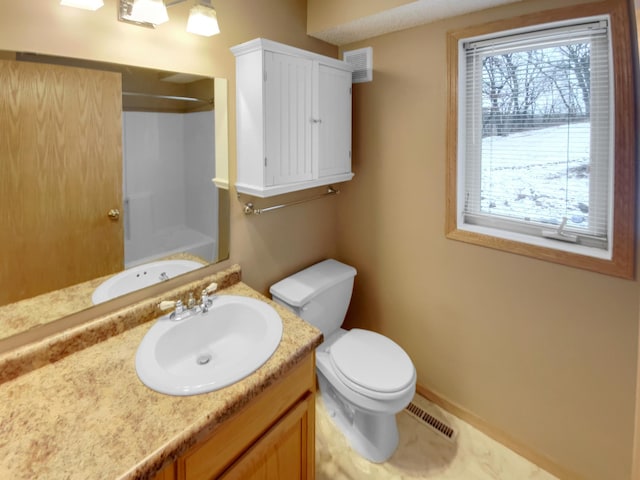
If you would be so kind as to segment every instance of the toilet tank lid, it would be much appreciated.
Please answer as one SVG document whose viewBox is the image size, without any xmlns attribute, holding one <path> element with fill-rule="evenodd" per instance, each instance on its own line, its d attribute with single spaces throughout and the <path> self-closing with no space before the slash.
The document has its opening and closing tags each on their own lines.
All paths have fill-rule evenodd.
<svg viewBox="0 0 640 480">
<path fill-rule="evenodd" d="M 276 283 L 270 287 L 270 293 L 293 307 L 301 307 L 307 303 L 312 297 L 321 293 L 325 290 L 343 281 L 355 276 L 357 272 L 355 268 L 332 259 L 328 259 L 298 272 Z"/>
</svg>

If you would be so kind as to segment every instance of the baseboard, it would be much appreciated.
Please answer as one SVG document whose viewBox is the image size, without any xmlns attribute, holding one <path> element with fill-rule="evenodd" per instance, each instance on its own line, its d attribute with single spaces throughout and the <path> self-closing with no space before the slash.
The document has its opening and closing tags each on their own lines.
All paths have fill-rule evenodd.
<svg viewBox="0 0 640 480">
<path fill-rule="evenodd" d="M 417 393 L 456 417 L 464 421 L 483 433 L 546 471 L 562 480 L 585 480 L 575 473 L 566 469 L 547 457 L 518 441 L 499 429 L 491 425 L 483 419 L 463 408 L 453 403 L 429 389 L 421 385 L 417 385 L 416 388 Z"/>
</svg>

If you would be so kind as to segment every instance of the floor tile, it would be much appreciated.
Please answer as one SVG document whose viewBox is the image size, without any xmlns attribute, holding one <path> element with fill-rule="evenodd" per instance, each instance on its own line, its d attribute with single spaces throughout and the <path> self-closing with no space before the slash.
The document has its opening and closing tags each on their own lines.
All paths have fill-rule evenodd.
<svg viewBox="0 0 640 480">
<path fill-rule="evenodd" d="M 405 411 L 397 415 L 400 440 L 398 449 L 386 463 L 374 464 L 362 458 L 352 450 L 327 413 L 319 393 L 316 398 L 316 480 L 352 480 L 369 479 L 378 480 L 395 479 L 480 480 L 556 480 L 558 479 L 422 397 L 417 394 L 412 402 L 432 416 L 452 427 L 455 432 L 455 438 L 451 440 Z"/>
</svg>

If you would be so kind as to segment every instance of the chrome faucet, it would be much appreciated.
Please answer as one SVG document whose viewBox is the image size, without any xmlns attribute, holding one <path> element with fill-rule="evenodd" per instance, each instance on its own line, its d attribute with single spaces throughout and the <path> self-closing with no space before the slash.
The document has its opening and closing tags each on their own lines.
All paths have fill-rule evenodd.
<svg viewBox="0 0 640 480">
<path fill-rule="evenodd" d="M 159 280 L 161 281 L 165 281 L 169 280 L 169 276 L 165 273 L 167 272 L 162 272 L 159 276 Z"/>
<path fill-rule="evenodd" d="M 210 299 L 206 290 L 203 290 L 201 294 L 200 305 L 200 309 L 202 313 L 206 313 L 211 305 L 212 304 L 212 300 Z"/>
<path fill-rule="evenodd" d="M 191 311 L 185 308 L 181 300 L 177 300 L 175 301 L 163 301 L 158 304 L 158 307 L 162 310 L 167 310 L 172 308 L 176 308 L 170 315 L 170 320 L 178 321 L 186 318 L 191 315 Z"/>
<path fill-rule="evenodd" d="M 158 304 L 159 310 L 168 310 L 174 308 L 174 311 L 169 314 L 169 319 L 173 321 L 179 321 L 188 318 L 193 315 L 197 314 L 200 310 L 198 306 L 190 307 L 185 307 L 181 300 L 172 301 L 163 301 Z"/>
<path fill-rule="evenodd" d="M 193 293 L 190 293 L 186 309 L 181 300 L 172 301 L 170 300 L 163 301 L 158 304 L 159 310 L 168 310 L 174 308 L 174 311 L 170 314 L 169 319 L 173 321 L 180 321 L 198 313 L 206 313 L 214 302 L 210 295 L 217 290 L 217 283 L 212 283 L 204 289 L 202 291 L 199 305 L 197 306 Z"/>
<path fill-rule="evenodd" d="M 217 290 L 217 283 L 212 283 L 204 289 L 201 293 L 200 305 L 200 309 L 202 313 L 206 313 L 209 309 L 213 302 L 213 299 L 209 295 Z"/>
</svg>

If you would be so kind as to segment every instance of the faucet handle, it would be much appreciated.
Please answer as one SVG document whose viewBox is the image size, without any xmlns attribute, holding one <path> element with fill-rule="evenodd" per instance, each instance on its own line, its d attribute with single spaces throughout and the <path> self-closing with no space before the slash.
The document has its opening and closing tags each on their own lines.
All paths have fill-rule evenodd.
<svg viewBox="0 0 640 480">
<path fill-rule="evenodd" d="M 207 289 L 203 289 L 201 293 L 200 304 L 200 308 L 202 313 L 206 313 L 211 305 L 212 305 L 212 299 L 209 297 Z"/>
<path fill-rule="evenodd" d="M 168 310 L 174 308 L 176 305 L 176 301 L 172 301 L 166 300 L 165 301 L 161 301 L 158 305 L 158 308 L 161 310 Z"/>
<path fill-rule="evenodd" d="M 159 303 L 158 308 L 162 310 L 168 310 L 174 308 L 173 312 L 169 314 L 169 319 L 173 321 L 177 321 L 181 320 L 190 316 L 193 312 L 185 309 L 183 304 L 181 300 L 171 301 L 167 300 Z"/>
<path fill-rule="evenodd" d="M 182 313 L 183 309 L 183 305 L 181 300 L 172 301 L 166 300 L 165 301 L 161 301 L 158 305 L 159 310 L 168 310 L 174 308 L 176 313 Z"/>
</svg>

